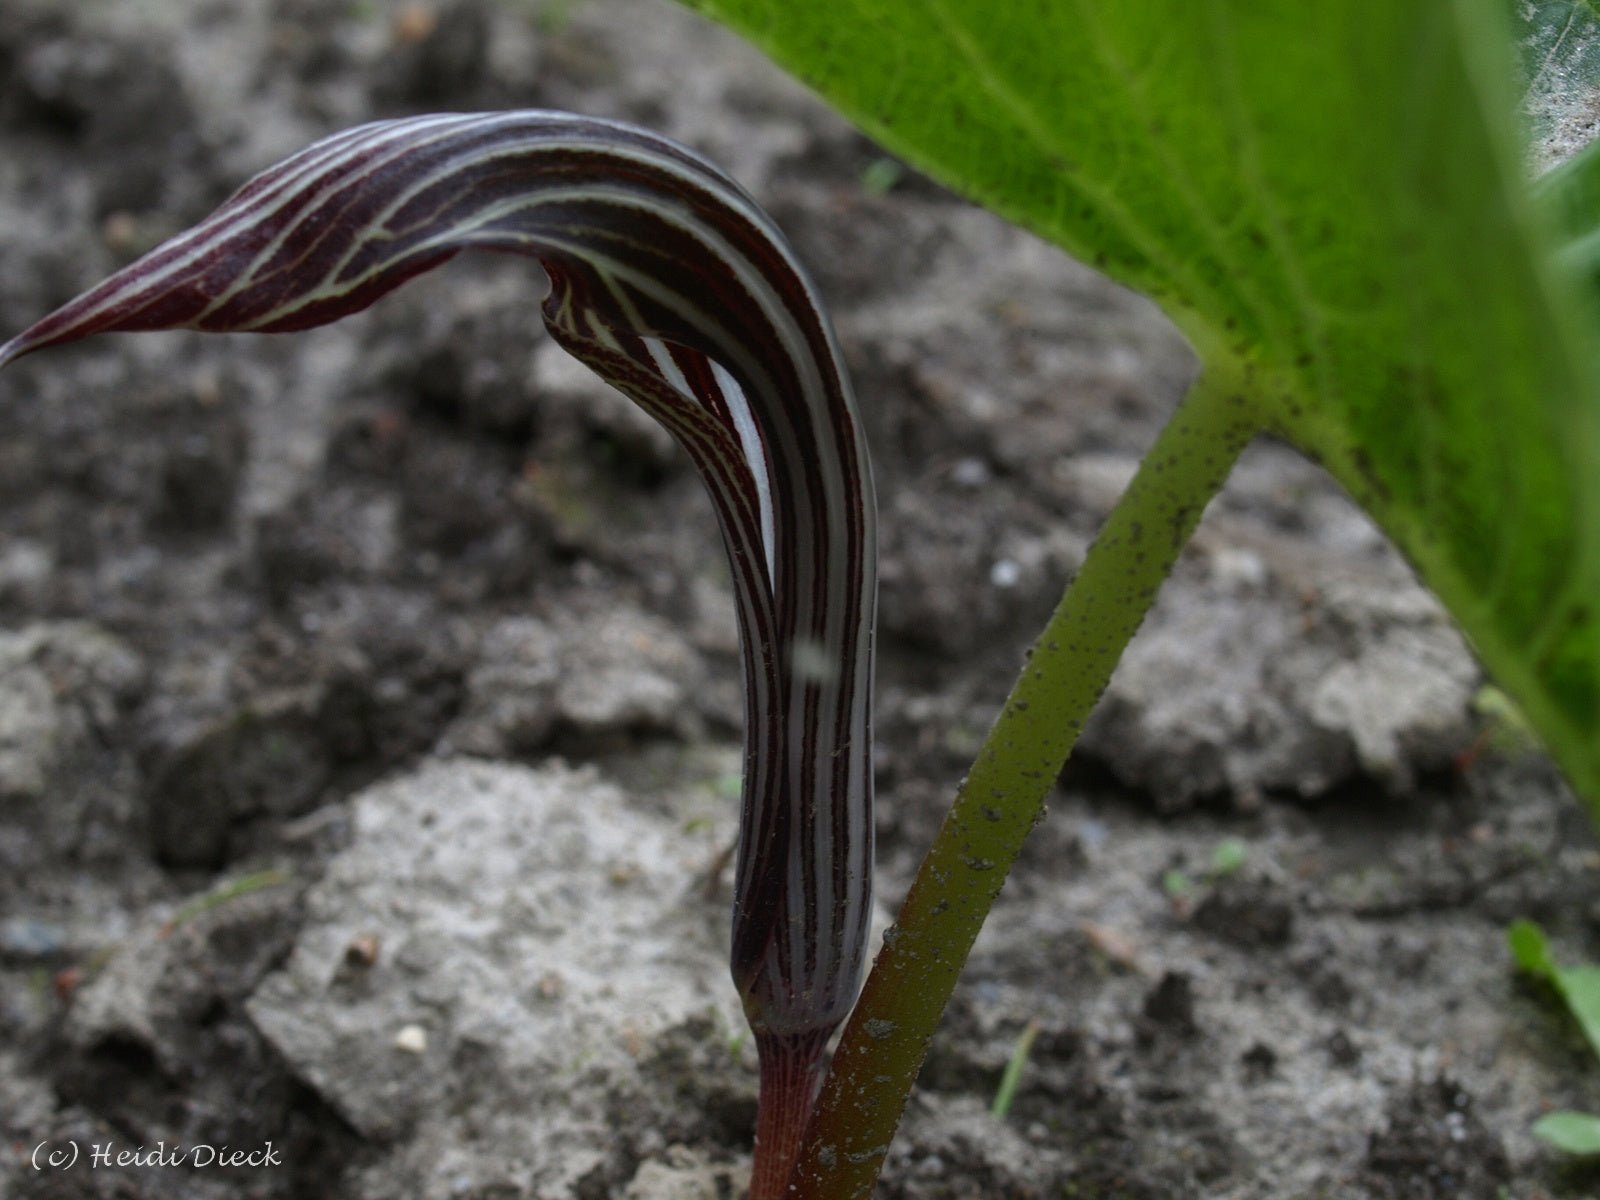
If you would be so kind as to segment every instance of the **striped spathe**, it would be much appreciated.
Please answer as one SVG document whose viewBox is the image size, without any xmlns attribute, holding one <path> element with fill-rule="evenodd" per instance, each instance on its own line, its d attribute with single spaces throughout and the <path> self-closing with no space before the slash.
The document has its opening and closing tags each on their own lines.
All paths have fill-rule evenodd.
<svg viewBox="0 0 1600 1200">
<path fill-rule="evenodd" d="M 536 257 L 551 279 L 542 310 L 548 330 L 568 350 L 663 423 L 689 453 L 710 491 L 728 552 L 740 621 L 746 701 L 744 780 L 732 940 L 732 970 L 757 1036 L 821 1043 L 852 1004 L 865 957 L 872 860 L 871 706 L 876 575 L 874 505 L 866 446 L 834 333 L 812 286 L 778 230 L 741 187 L 702 157 L 659 135 L 621 123 L 543 111 L 425 116 L 365 125 L 324 139 L 252 179 L 201 224 L 163 244 L 0 347 L 0 365 L 35 350 L 102 332 L 165 329 L 278 332 L 310 328 L 358 311 L 406 280 L 470 248 L 507 251 Z"/>
</svg>

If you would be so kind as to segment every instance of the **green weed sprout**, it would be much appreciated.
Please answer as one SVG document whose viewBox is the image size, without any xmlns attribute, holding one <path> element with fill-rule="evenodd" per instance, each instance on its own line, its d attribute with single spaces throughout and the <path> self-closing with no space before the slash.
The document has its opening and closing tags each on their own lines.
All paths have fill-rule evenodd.
<svg viewBox="0 0 1600 1200">
<path fill-rule="evenodd" d="M 1518 920 L 1508 928 L 1507 939 L 1517 969 L 1550 985 L 1577 1022 L 1594 1053 L 1600 1057 L 1600 965 L 1588 964 L 1572 967 L 1561 967 L 1555 962 L 1542 929 L 1532 921 Z M 1533 1126 L 1534 1134 L 1559 1149 L 1574 1155 L 1588 1157 L 1600 1156 L 1600 1115 L 1574 1111 L 1556 1111 L 1544 1115 Z"/>
<path fill-rule="evenodd" d="M 1226 838 L 1219 842 L 1214 849 L 1207 866 L 1201 875 L 1201 883 L 1213 885 L 1238 873 L 1245 865 L 1248 859 L 1248 846 L 1238 838 Z M 1161 881 L 1163 891 L 1175 902 L 1191 895 L 1197 888 L 1196 882 L 1186 871 L 1175 867 L 1164 872 Z"/>
<path fill-rule="evenodd" d="M 1002 1120 L 1008 1116 L 1034 1043 L 1040 1031 L 1040 1026 L 1037 1021 L 1029 1021 L 1016 1040 L 991 1105 L 991 1115 Z"/>
<path fill-rule="evenodd" d="M 162 926 L 162 936 L 167 936 L 195 918 L 242 897 L 289 883 L 293 878 L 289 872 L 280 868 L 268 868 L 240 876 L 182 905 Z"/>
</svg>

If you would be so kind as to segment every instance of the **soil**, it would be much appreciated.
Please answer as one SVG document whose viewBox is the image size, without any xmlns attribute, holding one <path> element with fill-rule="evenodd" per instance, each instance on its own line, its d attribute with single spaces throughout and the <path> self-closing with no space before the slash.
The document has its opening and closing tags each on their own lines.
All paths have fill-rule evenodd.
<svg viewBox="0 0 1600 1200">
<path fill-rule="evenodd" d="M 292 338 L 141 335 L 33 356 L 0 380 L 0 1195 L 39 1197 L 735 1197 L 743 1186 L 755 1104 L 751 1054 L 722 962 L 741 717 L 731 602 L 709 504 L 668 439 L 537 331 L 538 274 L 523 263 L 465 259 L 335 327 Z M 1600 855 L 1589 823 L 1548 762 L 1481 705 L 1483 678 L 1459 637 L 1379 533 L 1315 467 L 1268 442 L 1248 451 L 1131 650 L 979 943 L 886 1165 L 883 1198 L 1593 1198 L 1600 1178 L 1536 1143 L 1528 1129 L 1549 1108 L 1600 1110 L 1600 1073 L 1567 1014 L 1510 968 L 1503 930 L 1517 916 L 1543 922 L 1564 962 L 1600 958 Z M 213 206 L 249 174 L 328 131 L 378 116 L 441 109 L 553 106 L 647 123 L 703 150 L 738 175 L 784 226 L 830 302 L 869 425 L 883 519 L 879 750 L 880 897 L 892 909 L 1024 651 L 1195 366 L 1186 346 L 1153 307 L 894 162 L 737 40 L 658 0 L 461 0 L 391 7 L 366 0 L 4 0 L 0 32 L 0 329 L 14 331 Z M 989 1112 L 1005 1062 L 1027 1028 L 1037 1032 L 1008 1115 Z M 228 1167 L 196 1157 L 202 1145 L 270 1159 Z"/>
</svg>

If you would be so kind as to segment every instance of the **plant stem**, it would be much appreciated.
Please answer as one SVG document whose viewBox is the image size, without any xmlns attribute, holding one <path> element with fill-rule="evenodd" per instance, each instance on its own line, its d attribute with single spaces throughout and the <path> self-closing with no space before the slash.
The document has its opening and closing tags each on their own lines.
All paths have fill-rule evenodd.
<svg viewBox="0 0 1600 1200">
<path fill-rule="evenodd" d="M 827 1044 L 829 1030 L 793 1035 L 756 1034 L 760 1074 L 755 1151 L 748 1200 L 780 1200 L 798 1154 L 816 1095 Z"/>
<path fill-rule="evenodd" d="M 792 1200 L 864 1200 L 869 1196 L 940 1017 L 985 918 L 1029 831 L 1044 815 L 1044 802 L 1095 703 L 1211 498 L 1221 487 L 1243 447 L 1263 426 L 1246 395 L 1253 390 L 1249 369 L 1221 355 L 1191 389 L 1142 462 L 1032 651 L 921 867 L 851 1016 L 823 1086 L 787 1195 Z"/>
</svg>

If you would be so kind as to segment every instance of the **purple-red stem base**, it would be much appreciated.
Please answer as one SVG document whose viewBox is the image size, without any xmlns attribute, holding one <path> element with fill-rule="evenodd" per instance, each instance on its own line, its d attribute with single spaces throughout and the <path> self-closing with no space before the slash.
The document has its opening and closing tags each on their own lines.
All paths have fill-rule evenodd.
<svg viewBox="0 0 1600 1200">
<path fill-rule="evenodd" d="M 759 1063 L 759 1092 L 755 1149 L 749 1200 L 779 1200 L 787 1194 L 790 1175 L 799 1152 L 820 1083 L 829 1033 L 816 1031 L 791 1035 L 756 1034 Z"/>
</svg>

